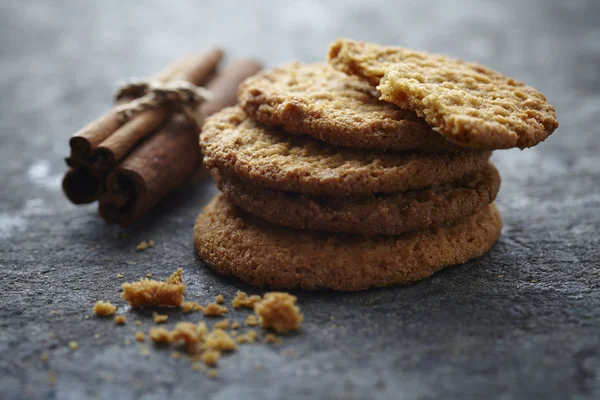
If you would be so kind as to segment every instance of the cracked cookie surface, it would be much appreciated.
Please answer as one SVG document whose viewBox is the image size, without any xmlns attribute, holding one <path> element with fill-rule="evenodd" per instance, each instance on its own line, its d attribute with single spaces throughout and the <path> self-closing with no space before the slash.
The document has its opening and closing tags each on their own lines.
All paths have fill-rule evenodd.
<svg viewBox="0 0 600 400">
<path fill-rule="evenodd" d="M 421 118 L 411 111 L 404 110 L 394 105 L 378 99 L 378 93 L 367 83 L 336 70 L 326 63 L 306 64 L 296 62 L 270 70 L 261 72 L 245 81 L 239 88 L 238 99 L 240 105 L 250 117 L 269 125 L 281 126 L 288 132 L 296 134 L 305 134 L 334 145 L 395 151 L 419 149 L 426 151 L 455 151 L 460 148 L 436 132 Z"/>
<path fill-rule="evenodd" d="M 554 109 L 542 93 L 533 88 L 482 65 L 438 55 L 401 48 L 342 39 L 334 42 L 330 45 L 328 56 L 330 64 L 339 70 L 367 81 L 381 92 L 381 98 L 404 109 L 411 110 L 424 119 L 437 131 L 450 140 L 467 147 L 483 149 L 525 148 L 533 146 L 546 139 L 558 126 Z"/>
</svg>

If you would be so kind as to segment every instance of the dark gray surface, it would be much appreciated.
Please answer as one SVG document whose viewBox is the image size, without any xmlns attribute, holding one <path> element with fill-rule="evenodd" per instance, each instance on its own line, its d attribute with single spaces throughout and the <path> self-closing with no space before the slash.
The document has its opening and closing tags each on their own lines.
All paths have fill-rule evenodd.
<svg viewBox="0 0 600 400">
<path fill-rule="evenodd" d="M 502 1 L 494 2 L 366 1 L 238 2 L 96 1 L 3 1 L 0 7 L 0 398 L 80 399 L 237 398 L 399 398 L 403 399 L 520 398 L 600 398 L 600 85 L 600 3 L 596 1 Z M 176 56 L 221 42 L 232 56 L 256 55 L 271 66 L 294 59 L 310 61 L 324 58 L 327 44 L 339 35 L 446 53 L 487 64 L 541 89 L 556 107 L 561 127 L 547 142 L 531 150 L 495 152 L 494 159 L 504 179 L 498 202 L 506 223 L 500 241 L 487 256 L 410 286 L 352 294 L 299 293 L 299 302 L 307 318 L 300 334 L 286 338 L 281 346 L 249 345 L 221 361 L 220 378 L 212 381 L 182 360 L 172 361 L 169 351 L 153 351 L 143 358 L 136 343 L 123 344 L 137 330 L 134 324 L 116 328 L 109 320 L 83 319 L 97 299 L 113 300 L 133 321 L 137 316 L 119 301 L 119 272 L 129 281 L 151 272 L 162 279 L 181 265 L 191 298 L 203 302 L 220 292 L 230 298 L 237 289 L 253 290 L 233 279 L 223 279 L 209 272 L 193 254 L 190 232 L 196 215 L 214 192 L 212 183 L 177 191 L 143 222 L 127 230 L 127 239 L 114 239 L 121 229 L 101 223 L 94 206 L 74 207 L 64 199 L 59 187 L 69 135 L 106 109 L 117 81 L 132 75 L 150 75 Z M 133 249 L 141 239 L 155 239 L 157 248 L 139 254 Z M 201 316 L 172 313 L 168 326 L 180 320 L 198 320 Z M 69 340 L 78 340 L 80 349 L 73 353 L 66 347 Z M 48 384 L 49 368 L 57 374 L 56 386 Z M 151 325 L 147 312 L 141 316 L 144 331 Z M 38 360 L 44 350 L 49 354 L 48 367 Z"/>
</svg>

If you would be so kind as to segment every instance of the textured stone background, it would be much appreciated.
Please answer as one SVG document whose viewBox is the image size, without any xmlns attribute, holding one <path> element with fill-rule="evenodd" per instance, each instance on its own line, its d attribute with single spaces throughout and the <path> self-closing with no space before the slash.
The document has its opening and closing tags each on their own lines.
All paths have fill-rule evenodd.
<svg viewBox="0 0 600 400">
<path fill-rule="evenodd" d="M 394 398 L 408 399 L 519 398 L 600 398 L 600 45 L 600 2 L 595 0 L 479 1 L 246 1 L 0 1 L 0 398 L 112 399 L 205 398 L 223 399 Z M 211 182 L 178 191 L 120 240 L 114 237 L 123 230 L 103 224 L 96 215 L 96 206 L 74 207 L 64 199 L 59 187 L 70 134 L 107 108 L 117 82 L 126 77 L 152 74 L 176 56 L 216 44 L 224 45 L 232 57 L 257 56 L 270 66 L 296 59 L 307 61 L 324 59 L 327 43 L 340 35 L 439 52 L 482 62 L 541 89 L 556 107 L 561 127 L 546 143 L 525 151 L 496 152 L 494 159 L 504 179 L 498 202 L 506 223 L 500 241 L 487 256 L 414 285 L 354 294 L 298 293 L 306 321 L 300 334 L 286 338 L 281 346 L 252 345 L 223 360 L 217 381 L 191 369 L 187 360 L 172 361 L 169 351 L 152 350 L 149 358 L 141 355 L 137 344 L 123 344 L 137 330 L 133 323 L 117 328 L 110 321 L 83 319 L 97 299 L 115 300 L 130 319 L 142 318 L 144 331 L 151 327 L 149 313 L 131 312 L 119 300 L 119 272 L 129 281 L 151 272 L 162 279 L 177 267 L 183 267 L 190 298 L 203 302 L 220 292 L 229 298 L 238 289 L 254 291 L 236 280 L 219 278 L 204 268 L 192 251 L 191 230 L 195 216 L 215 191 Z M 134 247 L 141 239 L 155 239 L 157 248 L 138 254 Z M 200 316 L 172 313 L 168 324 Z M 73 353 L 66 347 L 69 340 L 78 340 L 80 349 Z M 38 360 L 43 350 L 50 354 L 47 367 Z M 48 384 L 49 369 L 57 374 L 56 386 Z"/>
</svg>

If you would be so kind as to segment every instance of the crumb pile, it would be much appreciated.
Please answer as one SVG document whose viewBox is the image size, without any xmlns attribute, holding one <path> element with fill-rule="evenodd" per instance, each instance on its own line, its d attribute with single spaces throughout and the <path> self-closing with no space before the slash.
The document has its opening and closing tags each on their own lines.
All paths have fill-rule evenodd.
<svg viewBox="0 0 600 400">
<path fill-rule="evenodd" d="M 263 300 L 256 304 L 255 309 L 256 314 L 261 318 L 263 328 L 271 328 L 280 333 L 298 330 L 303 319 L 303 317 L 296 303 L 297 298 L 287 293 L 277 292 L 266 293 Z"/>
<path fill-rule="evenodd" d="M 181 277 L 182 273 L 181 267 L 175 273 L 164 282 L 146 278 L 142 279 L 138 282 L 126 283 L 122 285 L 123 291 L 121 297 L 133 307 L 138 308 L 157 306 L 172 307 L 180 307 L 184 299 L 185 285 L 183 285 Z"/>
<path fill-rule="evenodd" d="M 140 343 L 141 354 L 145 356 L 151 355 L 146 342 L 148 338 L 157 348 L 174 347 L 184 352 L 175 351 L 171 354 L 173 359 L 178 359 L 184 356 L 192 360 L 192 368 L 204 371 L 209 377 L 216 378 L 218 374 L 217 366 L 223 355 L 237 351 L 239 345 L 257 343 L 262 338 L 262 342 L 269 344 L 281 343 L 281 337 L 276 335 L 299 330 L 303 317 L 296 305 L 296 297 L 286 293 L 276 292 L 266 293 L 264 298 L 258 295 L 248 296 L 245 292 L 238 291 L 230 303 L 234 309 L 253 309 L 255 313 L 237 321 L 230 317 L 216 320 L 209 329 L 206 319 L 195 322 L 188 321 L 178 322 L 171 328 L 165 325 L 169 322 L 169 313 L 152 312 L 152 319 L 154 324 L 147 333 L 137 328 L 133 339 Z M 203 306 L 195 301 L 183 301 L 183 293 L 186 287 L 182 278 L 181 267 L 164 282 L 154 281 L 144 278 L 137 282 L 123 284 L 124 293 L 129 290 L 128 294 L 120 296 L 130 303 L 131 308 L 164 306 L 173 308 L 176 302 L 184 313 L 201 312 L 203 317 L 214 319 L 229 313 L 229 309 L 225 304 L 225 297 L 220 294 L 215 297 L 215 302 Z M 117 308 L 109 302 L 99 301 L 93 307 L 94 313 L 100 317 L 112 316 Z M 122 313 L 114 317 L 114 324 L 125 325 L 128 317 Z M 73 352 L 79 345 L 75 342 L 70 342 L 69 347 Z M 260 325 L 265 329 L 265 335 L 253 328 Z M 135 326 L 140 327 L 143 321 L 135 320 Z M 131 338 L 125 338 L 125 345 L 131 344 Z M 46 361 L 48 355 L 42 355 Z M 177 297 L 177 301 L 172 300 Z"/>
<path fill-rule="evenodd" d="M 93 308 L 93 312 L 98 316 L 102 317 L 106 317 L 110 316 L 114 314 L 116 310 L 116 307 L 109 302 L 105 302 L 105 301 L 101 300 L 97 301 Z"/>
<path fill-rule="evenodd" d="M 558 127 L 554 109 L 539 91 L 480 65 L 431 54 L 340 39 L 330 46 L 327 63 L 294 63 L 261 72 L 245 81 L 238 90 L 238 106 L 224 109 L 205 120 L 200 139 L 204 163 L 221 191 L 201 213 L 194 228 L 194 247 L 206 264 L 222 274 L 236 276 L 253 285 L 275 288 L 358 290 L 406 283 L 422 279 L 448 266 L 462 264 L 487 252 L 498 239 L 502 225 L 501 216 L 493 203 L 500 188 L 500 175 L 489 159 L 493 150 L 532 147 L 547 138 Z"/>
</svg>

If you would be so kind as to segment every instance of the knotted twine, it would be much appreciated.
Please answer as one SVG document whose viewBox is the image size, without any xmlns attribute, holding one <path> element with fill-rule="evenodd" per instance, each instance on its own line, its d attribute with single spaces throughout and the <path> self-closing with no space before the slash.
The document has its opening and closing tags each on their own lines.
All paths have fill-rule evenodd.
<svg viewBox="0 0 600 400">
<path fill-rule="evenodd" d="M 167 82 L 154 81 L 146 79 L 135 80 L 122 84 L 119 88 L 115 96 L 116 102 L 126 98 L 133 98 L 133 100 L 121 105 L 116 108 L 116 112 L 119 119 L 124 123 L 130 120 L 136 115 L 146 110 L 167 107 L 174 111 L 178 111 L 184 114 L 191 122 L 195 123 L 199 131 L 201 123 L 198 118 L 197 110 L 202 103 L 213 98 L 212 93 L 208 90 L 183 80 L 178 80 Z"/>
</svg>

